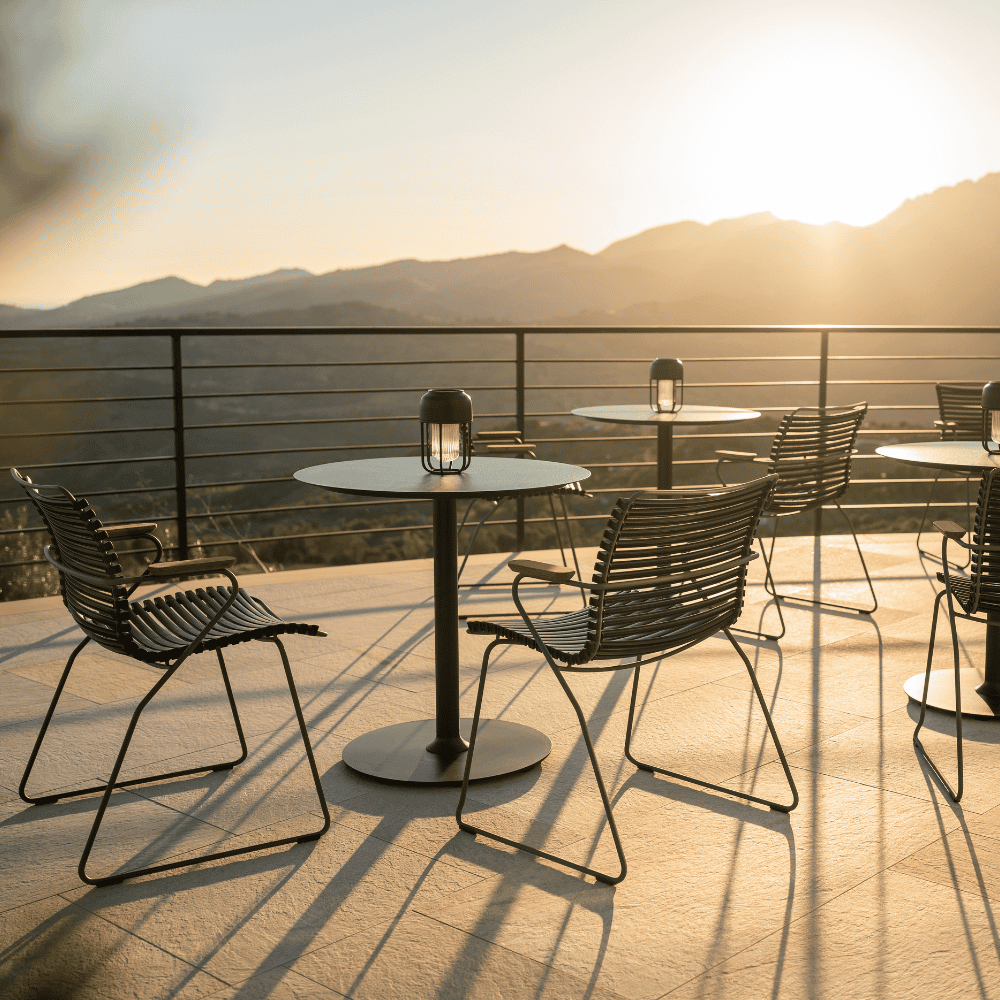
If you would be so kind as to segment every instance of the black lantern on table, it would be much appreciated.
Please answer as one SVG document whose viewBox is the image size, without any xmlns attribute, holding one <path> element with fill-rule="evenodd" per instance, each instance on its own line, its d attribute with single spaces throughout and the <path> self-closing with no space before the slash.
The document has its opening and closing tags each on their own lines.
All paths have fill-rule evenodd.
<svg viewBox="0 0 1000 1000">
<path fill-rule="evenodd" d="M 983 389 L 982 396 L 983 422 L 982 443 L 985 450 L 991 454 L 1000 454 L 1000 381 L 994 381 L 986 384 Z"/>
<path fill-rule="evenodd" d="M 683 391 L 683 362 L 678 359 L 661 359 L 653 360 L 650 369 L 650 407 L 655 412 L 677 412 L 682 407 Z"/>
<path fill-rule="evenodd" d="M 469 467 L 471 456 L 471 427 L 473 416 L 471 397 L 461 389 L 434 389 L 427 392 L 421 397 L 419 414 L 421 423 L 421 463 L 426 472 L 436 474 L 459 474 Z"/>
</svg>

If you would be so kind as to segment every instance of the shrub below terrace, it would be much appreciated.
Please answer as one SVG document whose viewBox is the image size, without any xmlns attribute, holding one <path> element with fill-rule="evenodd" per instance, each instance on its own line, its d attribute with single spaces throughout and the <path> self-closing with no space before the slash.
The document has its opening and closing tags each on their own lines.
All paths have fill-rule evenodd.
<svg viewBox="0 0 1000 1000">
<path fill-rule="evenodd" d="M 19 532 L 14 534 L 0 534 L 0 563 L 18 563 L 31 560 L 29 565 L 3 566 L 0 570 L 0 601 L 18 600 L 58 593 L 58 572 L 43 558 L 42 547 L 49 541 L 47 533 L 33 534 L 21 534 L 21 530 L 29 523 L 29 508 L 25 505 L 4 511 L 0 518 L 0 531 L 7 532 L 14 531 Z"/>
</svg>

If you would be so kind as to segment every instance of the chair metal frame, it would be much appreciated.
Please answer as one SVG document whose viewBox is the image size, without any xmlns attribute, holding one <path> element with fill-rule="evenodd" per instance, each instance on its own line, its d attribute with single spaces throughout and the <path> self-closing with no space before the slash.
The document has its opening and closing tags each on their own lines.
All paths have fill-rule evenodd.
<svg viewBox="0 0 1000 1000">
<path fill-rule="evenodd" d="M 328 831 L 331 820 L 286 651 L 278 636 L 282 632 L 326 636 L 317 626 L 283 622 L 260 601 L 243 592 L 229 567 L 236 561 L 233 557 L 200 558 L 162 563 L 163 547 L 149 522 L 104 527 L 85 499 L 79 499 L 62 486 L 36 484 L 12 467 L 11 475 L 23 487 L 42 517 L 54 542 L 44 548 L 45 559 L 59 571 L 63 602 L 85 634 L 68 659 L 31 752 L 19 786 L 19 797 L 29 804 L 42 805 L 99 792 L 103 794 L 77 869 L 83 882 L 100 887 L 128 879 L 289 844 L 316 840 Z M 221 648 L 247 640 L 272 642 L 278 648 L 324 821 L 318 830 L 173 862 L 122 871 L 110 876 L 92 877 L 85 869 L 114 790 L 190 775 L 231 769 L 247 759 L 248 749 Z M 135 707 L 107 783 L 47 795 L 29 796 L 26 786 L 77 655 L 92 641 L 113 652 L 131 657 L 165 671 Z M 117 780 L 143 710 L 190 656 L 214 648 L 242 752 L 236 759 L 121 781 Z M 128 601 L 140 584 L 219 573 L 229 579 L 230 587 L 206 588 L 144 602 L 142 606 Z M 124 576 L 113 541 L 141 538 L 154 544 L 155 556 L 140 575 Z"/>
<path fill-rule="evenodd" d="M 580 577 L 580 568 L 568 510 L 565 500 L 567 494 L 593 498 L 579 482 L 565 486 L 545 489 L 536 494 L 548 497 L 557 542 L 564 567 L 568 565 L 553 496 L 558 495 L 568 542 L 577 576 Z M 476 443 L 485 444 L 487 454 L 515 455 L 537 460 L 535 443 L 525 442 L 519 430 L 477 431 Z M 456 576 L 460 580 L 478 534 L 487 521 L 511 498 L 501 497 L 490 501 L 492 506 L 475 526 Z M 477 589 L 491 587 L 507 587 L 506 583 L 479 582 L 472 584 L 458 584 L 459 589 Z M 458 528 L 458 536 L 464 530 L 471 511 L 478 498 L 473 498 L 468 504 Z M 560 614 L 563 612 L 543 612 L 543 614 Z M 516 615 L 503 613 L 497 617 Z M 469 617 L 461 614 L 459 619 Z"/>
<path fill-rule="evenodd" d="M 780 601 L 787 600 L 870 615 L 878 609 L 878 602 L 853 523 L 838 501 L 850 484 L 851 464 L 858 432 L 867 410 L 867 403 L 863 402 L 849 406 L 825 407 L 801 407 L 784 416 L 773 439 L 768 457 L 760 457 L 751 452 L 717 450 L 716 476 L 725 485 L 721 470 L 724 465 L 734 463 L 761 464 L 778 476 L 778 483 L 761 517 L 774 520 L 769 552 L 758 534 L 758 540 L 765 563 L 765 591 L 775 599 L 781 630 L 776 635 L 757 630 L 735 629 L 742 633 L 777 641 L 785 635 L 786 627 Z M 777 592 L 772 570 L 774 549 L 778 534 L 779 518 L 819 508 L 831 500 L 849 527 L 873 601 L 869 609 Z"/>
<path fill-rule="evenodd" d="M 945 383 L 937 383 L 935 387 L 940 419 L 934 421 L 934 426 L 939 429 L 941 440 L 955 440 L 980 441 L 982 437 L 982 384 L 968 385 Z M 942 469 L 936 472 L 931 484 L 917 535 L 916 544 L 919 553 L 935 559 L 937 553 L 921 548 L 920 541 L 938 482 L 946 470 Z M 969 486 L 972 477 L 966 474 L 966 506 L 968 530 L 972 528 L 971 513 L 971 500 Z M 968 560 L 957 567 L 964 570 L 969 564 Z"/>
<path fill-rule="evenodd" d="M 1000 629 L 1000 470 L 989 470 L 981 477 L 972 543 L 963 540 L 968 531 L 952 521 L 935 521 L 932 526 L 942 535 L 941 557 L 943 570 L 936 575 L 945 588 L 936 595 L 930 635 L 927 663 L 919 717 L 913 736 L 913 744 L 956 804 L 962 799 L 964 784 L 960 659 L 955 621 L 960 618 L 982 624 L 989 628 Z M 942 599 L 946 597 L 952 642 L 955 677 L 957 756 L 957 791 L 953 789 L 920 740 L 919 733 L 925 722 L 938 616 Z M 947 549 L 949 540 L 968 550 L 971 568 L 970 577 L 957 577 L 948 572 Z M 955 611 L 956 599 L 962 611 Z"/>
<path fill-rule="evenodd" d="M 502 843 L 614 885 L 626 878 L 627 862 L 584 713 L 563 674 L 634 669 L 624 752 L 628 760 L 640 769 L 664 775 L 785 812 L 795 808 L 800 798 L 752 664 L 732 635 L 731 627 L 742 611 L 747 564 L 757 557 L 751 545 L 762 507 L 778 477 L 769 476 L 745 485 L 705 490 L 642 491 L 619 500 L 608 521 L 591 584 L 573 580 L 571 568 L 525 560 L 512 560 L 512 596 L 522 623 L 469 621 L 468 632 L 497 636 L 485 649 L 456 820 L 461 830 Z M 573 707 L 580 726 L 620 864 L 619 874 L 608 874 L 470 824 L 463 817 L 482 708 L 490 656 L 498 645 L 522 644 L 541 652 Z M 676 655 L 722 630 L 745 664 L 793 796 L 788 805 L 640 761 L 631 750 L 641 666 Z M 545 621 L 526 612 L 519 595 L 520 582 L 527 578 L 577 587 L 589 598 L 588 608 Z M 633 661 L 596 666 L 595 661 L 626 659 Z"/>
</svg>

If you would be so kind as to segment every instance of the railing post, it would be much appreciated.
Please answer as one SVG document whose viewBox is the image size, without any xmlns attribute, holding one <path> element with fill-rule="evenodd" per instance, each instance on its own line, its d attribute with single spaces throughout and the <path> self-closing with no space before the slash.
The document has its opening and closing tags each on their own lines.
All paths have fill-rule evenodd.
<svg viewBox="0 0 1000 1000">
<path fill-rule="evenodd" d="M 183 374 L 181 343 L 181 333 L 171 333 L 173 392 L 173 422 L 176 510 L 177 522 L 179 559 L 189 558 L 187 512 L 185 440 Z"/>
<path fill-rule="evenodd" d="M 821 334 L 818 397 L 818 405 L 821 409 L 827 406 L 828 371 L 829 349 L 829 332 L 824 330 Z M 822 535 L 823 519 L 822 505 L 814 510 L 814 536 L 818 538 Z"/>
<path fill-rule="evenodd" d="M 523 441 L 526 433 L 525 418 L 525 333 L 519 330 L 516 334 L 516 370 L 515 374 L 516 380 L 516 418 L 517 428 Z M 523 551 L 525 544 L 525 503 L 523 498 L 519 497 L 516 502 L 517 506 L 516 545 L 517 551 Z"/>
</svg>

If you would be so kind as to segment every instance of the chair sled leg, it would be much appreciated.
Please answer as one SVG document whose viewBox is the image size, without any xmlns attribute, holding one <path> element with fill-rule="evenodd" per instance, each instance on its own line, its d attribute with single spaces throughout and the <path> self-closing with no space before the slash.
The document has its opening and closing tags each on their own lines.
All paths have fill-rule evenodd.
<svg viewBox="0 0 1000 1000">
<path fill-rule="evenodd" d="M 957 759 L 958 776 L 957 791 L 953 789 L 920 740 L 918 735 L 925 721 L 937 623 L 942 598 L 946 595 L 946 591 L 940 591 L 936 598 L 930 635 L 927 664 L 919 718 L 913 734 L 913 744 L 954 803 L 960 802 L 963 792 L 963 758 L 960 665 L 957 637 L 954 620 L 950 619 L 955 671 L 956 703 Z"/>
<path fill-rule="evenodd" d="M 494 501 L 493 506 L 479 521 L 474 529 L 462 561 L 459 567 L 456 580 L 460 580 L 472 548 L 481 529 L 493 514 L 497 513 L 507 498 L 502 498 L 498 501 Z M 457 531 L 456 537 L 460 536 L 475 500 L 469 502 L 461 523 Z M 478 584 L 466 585 L 466 587 L 478 587 Z"/>
<path fill-rule="evenodd" d="M 569 546 L 573 556 L 576 574 L 576 578 L 582 581 L 582 577 L 581 573 L 574 539 L 572 534 L 571 525 L 565 498 L 561 492 L 559 497 L 562 508 L 567 534 Z M 587 608 L 587 596 L 585 592 L 581 590 L 581 595 L 583 607 Z"/>
<path fill-rule="evenodd" d="M 773 556 L 774 545 L 778 529 L 778 521 L 775 517 L 774 533 L 772 535 L 770 556 L 765 549 L 764 543 L 758 533 L 757 537 L 765 567 L 765 592 L 773 596 L 781 627 L 780 633 L 775 634 L 767 633 L 757 630 L 738 628 L 733 628 L 732 631 L 773 641 L 778 641 L 785 635 L 786 627 L 781 608 L 781 603 L 775 592 L 775 586 L 771 571 L 771 560 Z"/>
<path fill-rule="evenodd" d="M 945 470 L 940 470 L 935 476 L 928 495 L 928 499 L 923 511 L 920 525 L 917 533 L 916 546 L 921 556 L 925 556 L 934 561 L 940 561 L 937 553 L 930 550 L 925 550 L 920 547 L 920 539 L 926 523 L 926 519 L 930 509 L 933 496 L 939 480 Z M 967 521 L 970 533 L 972 529 L 972 505 L 970 493 L 970 480 L 967 476 L 965 480 L 966 490 L 966 503 Z M 959 569 L 966 569 L 971 563 L 971 551 L 966 556 L 965 562 L 958 564 L 950 564 Z"/>
<path fill-rule="evenodd" d="M 246 760 L 248 750 L 221 650 L 217 650 L 220 667 L 242 752 L 240 756 L 233 760 L 151 775 L 118 782 L 115 787 L 122 788 L 191 775 L 231 769 Z M 90 640 L 86 638 L 72 653 L 60 681 L 30 757 L 19 788 L 19 794 L 24 801 L 38 805 L 50 804 L 60 800 L 106 791 L 107 785 L 101 784 L 36 798 L 26 795 L 26 785 L 58 700 L 68 677 L 70 669 L 77 655 Z M 154 690 L 158 690 L 168 677 L 164 676 Z M 173 674 L 179 663 L 167 673 Z"/>
<path fill-rule="evenodd" d="M 584 717 L 578 702 L 559 671 L 553 666 L 546 649 L 546 657 L 575 710 L 580 724 L 620 863 L 620 874 L 609 875 L 537 849 L 525 843 L 513 840 L 472 825 L 464 821 L 462 813 L 466 800 L 481 712 L 489 659 L 492 650 L 499 644 L 510 644 L 501 639 L 496 639 L 487 647 L 484 656 L 460 799 L 455 813 L 460 830 L 496 841 L 590 876 L 609 885 L 614 885 L 626 878 L 627 866 L 611 807 Z"/>
<path fill-rule="evenodd" d="M 184 654 L 171 666 L 138 705 L 133 714 L 108 782 L 103 788 L 103 795 L 92 827 L 78 866 L 79 877 L 86 883 L 97 886 L 118 884 L 128 879 L 262 850 L 317 839 L 329 829 L 331 821 L 286 653 L 282 643 L 275 635 L 262 640 L 272 642 L 278 647 L 315 787 L 325 821 L 319 830 L 224 851 L 215 852 L 188 859 L 119 872 L 109 876 L 94 878 L 87 874 L 86 867 L 113 791 L 131 785 L 150 782 L 159 778 L 172 777 L 225 768 L 219 767 L 191 769 L 157 777 L 150 777 L 123 782 L 117 780 L 142 711 L 187 658 Z M 221 654 L 219 658 L 235 721 L 239 725 L 230 685 Z M 246 756 L 246 745 L 241 726 L 239 732 L 243 752 L 242 761 Z"/>
<path fill-rule="evenodd" d="M 248 750 L 227 670 L 221 648 L 216 650 L 221 673 L 232 713 L 234 723 L 241 746 L 241 755 L 238 759 L 213 766 L 212 770 L 217 771 L 228 770 L 245 761 L 248 754 Z"/>
<path fill-rule="evenodd" d="M 48 709 L 33 747 L 19 786 L 19 796 L 25 802 L 38 805 L 56 802 L 60 798 L 72 794 L 31 797 L 26 792 L 26 788 L 29 778 L 57 704 L 63 690 L 76 657 L 89 642 L 90 638 L 86 637 L 74 648 L 69 657 Z"/>
<path fill-rule="evenodd" d="M 798 792 L 768 709 L 751 663 L 728 629 L 724 629 L 725 634 L 745 663 L 759 704 L 764 714 L 765 720 L 775 746 L 793 798 L 791 804 L 783 804 L 666 769 L 638 760 L 632 753 L 631 744 L 640 670 L 639 666 L 635 669 L 626 735 L 625 756 L 640 769 L 657 773 L 726 794 L 767 806 L 776 811 L 789 812 L 795 809 L 799 801 Z"/>
<path fill-rule="evenodd" d="M 847 514 L 840 505 L 836 504 L 837 508 L 847 523 L 852 535 L 856 549 L 858 553 L 868 586 L 873 598 L 873 605 L 869 608 L 860 608 L 853 606 L 807 598 L 797 595 L 777 594 L 771 574 L 770 560 L 765 556 L 770 585 L 766 584 L 766 589 L 778 600 L 788 600 L 841 610 L 852 611 L 866 615 L 871 615 L 878 609 L 878 602 L 874 589 L 853 524 Z M 771 556 L 773 557 L 774 540 L 772 537 Z M 775 538 L 777 533 L 777 518 L 775 524 Z"/>
</svg>

